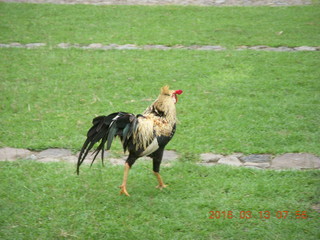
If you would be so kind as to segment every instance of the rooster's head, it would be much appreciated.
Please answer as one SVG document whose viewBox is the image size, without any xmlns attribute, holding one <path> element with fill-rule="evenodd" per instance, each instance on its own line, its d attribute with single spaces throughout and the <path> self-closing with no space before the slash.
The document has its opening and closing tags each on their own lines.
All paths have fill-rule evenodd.
<svg viewBox="0 0 320 240">
<path fill-rule="evenodd" d="M 165 86 L 161 88 L 161 92 L 159 97 L 163 96 L 165 98 L 169 96 L 172 99 L 174 103 L 177 103 L 178 101 L 177 95 L 179 95 L 183 93 L 183 91 L 181 90 L 171 90 L 170 91 L 169 86 L 165 85 L 167 86 Z"/>
</svg>

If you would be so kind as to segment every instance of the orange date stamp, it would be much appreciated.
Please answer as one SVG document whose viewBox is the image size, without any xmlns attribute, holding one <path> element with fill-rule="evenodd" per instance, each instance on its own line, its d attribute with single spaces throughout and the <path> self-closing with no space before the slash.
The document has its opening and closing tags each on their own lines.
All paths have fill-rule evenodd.
<svg viewBox="0 0 320 240">
<path fill-rule="evenodd" d="M 250 211 L 209 211 L 209 219 L 253 219 L 269 219 L 273 217 L 275 217 L 278 219 L 306 219 L 308 218 L 307 211 L 270 211 L 266 210 L 264 211 L 256 211 L 258 212 Z"/>
</svg>

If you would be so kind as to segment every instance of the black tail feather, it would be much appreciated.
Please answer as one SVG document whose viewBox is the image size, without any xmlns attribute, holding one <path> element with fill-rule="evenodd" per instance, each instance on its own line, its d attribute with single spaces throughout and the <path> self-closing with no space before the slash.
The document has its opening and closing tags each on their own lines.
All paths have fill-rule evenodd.
<svg viewBox="0 0 320 240">
<path fill-rule="evenodd" d="M 93 154 L 95 154 L 91 164 L 92 165 L 101 150 L 102 164 L 104 160 L 104 150 L 110 150 L 112 142 L 115 136 L 119 136 L 123 139 L 125 139 L 126 145 L 129 137 L 131 136 L 134 130 L 137 126 L 137 118 L 132 114 L 127 113 L 123 112 L 118 112 L 105 116 L 101 116 L 94 118 L 92 122 L 93 126 L 89 130 L 87 134 L 87 138 L 84 143 L 81 149 L 78 160 L 77 165 L 77 174 L 79 174 L 79 170 L 81 165 L 84 161 L 88 154 L 95 144 L 101 141 L 99 145 Z M 105 146 L 106 142 L 107 144 L 106 149 Z M 124 150 L 126 148 L 124 143 Z M 122 137 L 125 135 L 125 138 Z"/>
</svg>

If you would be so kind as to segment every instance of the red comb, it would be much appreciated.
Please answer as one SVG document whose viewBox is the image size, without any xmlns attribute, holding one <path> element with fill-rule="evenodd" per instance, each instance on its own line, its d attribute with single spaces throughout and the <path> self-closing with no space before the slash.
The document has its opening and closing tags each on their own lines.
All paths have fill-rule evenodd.
<svg viewBox="0 0 320 240">
<path fill-rule="evenodd" d="M 181 90 L 176 90 L 175 93 L 176 94 L 180 95 L 181 94 L 184 92 Z"/>
</svg>

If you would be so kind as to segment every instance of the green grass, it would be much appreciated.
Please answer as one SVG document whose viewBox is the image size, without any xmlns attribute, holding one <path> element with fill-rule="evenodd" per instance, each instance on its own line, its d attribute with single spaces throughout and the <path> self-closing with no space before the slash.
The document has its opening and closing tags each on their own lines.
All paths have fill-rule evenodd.
<svg viewBox="0 0 320 240">
<path fill-rule="evenodd" d="M 1 18 L 0 27 L 1 34 L 0 43 L 19 42 L 23 43 L 36 42 L 42 42 L 53 45 L 63 42 L 86 44 L 97 42 L 108 44 L 112 43 L 125 44 L 129 43 L 141 45 L 148 44 L 159 44 L 174 45 L 178 44 L 191 45 L 197 44 L 202 45 L 220 45 L 228 47 L 234 47 L 240 45 L 301 46 L 299 45 L 319 46 L 320 32 L 320 6 L 276 7 L 230 7 L 224 8 L 206 7 L 156 6 L 151 7 L 141 6 L 92 6 L 82 5 L 26 4 L 0 3 L 0 14 Z"/>
<path fill-rule="evenodd" d="M 319 141 L 320 131 L 318 126 L 320 109 L 319 61 L 319 54 L 315 52 L 286 52 L 282 53 L 243 51 L 210 52 L 181 50 L 167 51 L 92 51 L 73 49 L 69 50 L 44 48 L 36 50 L 18 49 L 0 49 L 2 60 L 0 65 L 1 79 L 1 95 L 0 142 L 1 146 L 26 147 L 33 149 L 44 149 L 50 147 L 60 147 L 79 149 L 93 117 L 100 114 L 107 114 L 117 111 L 140 113 L 156 98 L 162 85 L 169 84 L 174 89 L 184 89 L 184 94 L 180 96 L 177 105 L 178 117 L 180 121 L 176 135 L 168 147 L 184 154 L 191 154 L 205 152 L 229 153 L 233 152 L 258 153 L 308 152 L 320 155 Z"/>
<path fill-rule="evenodd" d="M 130 173 L 128 188 L 131 198 L 118 195 L 123 169 L 118 167 L 94 165 L 92 169 L 83 165 L 80 177 L 75 175 L 75 166 L 62 163 L 43 164 L 31 161 L 0 162 L 0 239 L 6 239 L 247 239 L 319 239 L 319 214 L 312 207 L 319 204 L 319 171 L 263 171 L 225 166 L 208 168 L 195 165 L 199 152 L 230 153 L 234 152 L 257 153 L 309 152 L 319 155 L 320 130 L 319 125 L 320 109 L 319 52 L 280 52 L 229 51 L 215 52 L 178 50 L 162 51 L 110 51 L 55 48 L 56 44 L 63 42 L 87 44 L 97 42 L 105 44 L 114 43 L 185 45 L 221 45 L 230 48 L 241 45 L 299 46 L 303 45 L 320 46 L 319 6 L 266 8 L 159 7 L 9 4 L 0 2 L 0 43 L 21 42 L 44 42 L 48 46 L 40 49 L 0 49 L 0 146 L 40 149 L 59 147 L 79 150 L 94 116 L 119 111 L 141 113 L 156 97 L 162 85 L 169 84 L 172 88 L 185 90 L 177 105 L 179 123 L 176 135 L 167 147 L 181 153 L 181 158 L 171 167 L 163 167 L 162 175 L 169 188 L 162 191 L 155 189 L 156 181 L 151 170 L 151 163 L 137 162 Z M 234 218 L 209 219 L 210 211 L 232 211 Z M 290 211 L 287 219 L 277 219 L 276 211 Z M 308 219 L 296 219 L 295 211 L 307 211 Z M 252 219 L 240 219 L 240 211 L 251 211 Z M 271 219 L 260 219 L 259 211 L 270 211 Z M 112 147 L 114 152 L 122 151 L 119 143 Z"/>
<path fill-rule="evenodd" d="M 263 171 L 223 166 L 208 168 L 186 163 L 175 163 L 173 167 L 163 168 L 162 174 L 169 187 L 161 191 L 154 188 L 156 181 L 152 173 L 150 164 L 139 162 L 130 173 L 128 190 L 132 197 L 118 196 L 123 167 L 111 167 L 101 168 L 99 164 L 90 169 L 85 165 L 79 177 L 74 174 L 74 165 L 59 163 L 45 164 L 22 160 L 17 162 L 0 162 L 0 211 L 1 239 L 143 239 L 319 239 L 319 213 L 311 208 L 319 199 L 319 171 Z M 209 219 L 210 211 L 232 211 L 233 218 Z M 252 219 L 240 219 L 240 211 L 251 211 Z M 296 219 L 296 211 L 306 211 L 308 219 Z M 277 211 L 290 211 L 286 219 L 276 218 Z M 269 219 L 260 218 L 259 211 L 270 211 L 271 215 Z"/>
<path fill-rule="evenodd" d="M 165 44 L 169 45 L 216 44 L 231 46 L 264 44 L 272 46 L 284 45 L 291 46 L 311 45 L 319 46 L 319 6 L 289 7 L 229 7 L 225 8 L 164 6 L 158 7 L 132 6 L 101 6 L 0 3 L 1 31 L 0 42 L 44 42 L 49 45 L 41 49 L 0 49 L 0 81 L 1 90 L 0 146 L 25 147 L 36 149 L 52 147 L 80 148 L 91 120 L 95 115 L 121 111 L 140 113 L 156 98 L 160 87 L 167 84 L 185 91 L 177 105 L 180 122 L 176 136 L 168 147 L 177 150 L 189 159 L 197 153 L 206 152 L 228 153 L 232 152 L 259 153 L 309 152 L 319 154 L 320 131 L 318 126 L 319 114 L 319 52 L 278 53 L 272 52 L 234 51 L 212 52 L 176 50 L 168 51 L 87 51 L 76 49 L 63 50 L 54 47 L 56 43 L 64 42 L 88 44 L 94 42 L 108 43 Z M 114 149 L 121 150 L 118 144 Z M 275 33 L 283 31 L 281 35 Z"/>
</svg>

